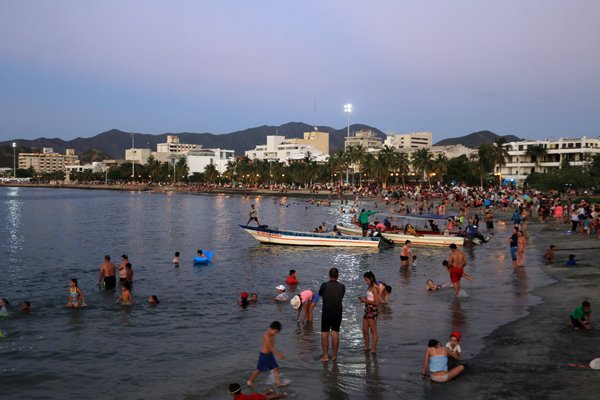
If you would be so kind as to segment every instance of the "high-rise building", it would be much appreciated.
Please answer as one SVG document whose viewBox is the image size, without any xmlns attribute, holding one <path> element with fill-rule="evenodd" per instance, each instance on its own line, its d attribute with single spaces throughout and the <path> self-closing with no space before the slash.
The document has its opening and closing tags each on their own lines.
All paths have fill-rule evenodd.
<svg viewBox="0 0 600 400">
<path fill-rule="evenodd" d="M 432 132 L 412 132 L 414 133 L 402 134 L 388 134 L 384 144 L 390 147 L 401 149 L 406 149 L 409 151 L 412 149 L 426 148 L 430 148 L 432 145 Z"/>
<path fill-rule="evenodd" d="M 18 169 L 26 169 L 33 168 L 38 173 L 46 173 L 62 171 L 65 172 L 65 165 L 78 165 L 79 161 L 78 157 L 75 153 L 74 149 L 66 149 L 65 154 L 54 153 L 53 148 L 43 148 L 41 153 L 19 153 L 18 158 Z"/>
<path fill-rule="evenodd" d="M 376 135 L 373 131 L 369 130 L 358 130 L 353 136 L 349 136 L 345 138 L 345 150 L 350 146 L 360 145 L 368 149 L 381 149 L 383 145 L 383 139 Z"/>
</svg>

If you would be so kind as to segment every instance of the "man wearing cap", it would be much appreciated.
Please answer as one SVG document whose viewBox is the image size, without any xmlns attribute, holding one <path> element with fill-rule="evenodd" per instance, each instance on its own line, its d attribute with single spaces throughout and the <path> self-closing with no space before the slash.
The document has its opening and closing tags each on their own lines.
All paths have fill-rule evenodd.
<svg viewBox="0 0 600 400">
<path fill-rule="evenodd" d="M 289 297 L 287 293 L 284 285 L 278 285 L 276 288 L 278 294 L 277 295 L 273 300 L 277 302 L 285 302 L 289 301 Z"/>
<path fill-rule="evenodd" d="M 337 281 L 339 273 L 337 268 L 331 268 L 329 272 L 329 281 L 322 284 L 318 293 L 323 300 L 321 328 L 321 341 L 323 353 L 321 361 L 326 362 L 330 359 L 328 354 L 329 346 L 329 336 L 331 331 L 332 341 L 332 347 L 333 351 L 331 360 L 336 360 L 339 346 L 339 334 L 342 318 L 342 302 L 345 292 L 345 286 Z"/>
<path fill-rule="evenodd" d="M 229 385 L 229 393 L 234 400 L 275 400 L 289 397 L 287 393 L 273 393 L 271 390 L 263 394 L 261 393 L 254 393 L 247 395 L 242 393 L 240 385 L 237 383 L 233 383 Z"/>
</svg>

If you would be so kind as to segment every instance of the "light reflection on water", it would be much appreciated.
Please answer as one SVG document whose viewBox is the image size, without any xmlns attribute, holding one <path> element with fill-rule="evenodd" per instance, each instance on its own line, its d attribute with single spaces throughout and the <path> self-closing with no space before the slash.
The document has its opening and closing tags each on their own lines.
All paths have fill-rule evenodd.
<svg viewBox="0 0 600 400">
<path fill-rule="evenodd" d="M 2 249 L 7 262 L 2 267 L 0 294 L 15 303 L 31 299 L 35 313 L 26 318 L 18 314 L 0 321 L 0 328 L 10 333 L 0 344 L 0 356 L 5 366 L 0 369 L 0 398 L 44 398 L 50 393 L 73 396 L 97 397 L 98 393 L 115 393 L 115 397 L 150 398 L 227 399 L 226 386 L 233 381 L 244 382 L 255 365 L 262 333 L 274 318 L 284 323 L 276 345 L 288 358 L 280 363 L 282 373 L 293 381 L 288 391 L 297 399 L 354 399 L 421 398 L 427 387 L 418 377 L 426 342 L 431 336 L 445 341 L 450 331 L 457 328 L 463 332 L 463 350 L 468 359 L 482 347 L 481 338 L 500 324 L 523 314 L 526 307 L 536 301 L 527 292 L 546 280 L 535 267 L 513 274 L 506 256 L 507 231 L 500 228 L 491 242 L 468 252 L 473 284 L 462 283 L 470 298 L 454 299 L 451 288 L 430 294 L 423 289 L 429 277 L 442 284 L 450 280 L 440 261 L 447 257 L 447 249 L 413 249 L 418 256 L 418 267 L 400 270 L 399 250 L 301 248 L 261 245 L 236 226 L 247 221 L 250 204 L 257 204 L 261 223 L 297 230 L 312 230 L 325 221 L 329 227 L 351 217 L 340 213 L 337 202 L 330 207 L 309 206 L 305 200 L 256 196 L 249 197 L 2 188 L 0 199 L 6 206 L 0 212 Z M 332 266 L 340 269 L 340 280 L 346 287 L 339 360 L 325 365 L 320 363 L 320 304 L 316 310 L 313 326 L 302 326 L 295 321 L 295 311 L 287 304 L 274 304 L 275 286 L 284 281 L 289 269 L 296 269 L 301 283 L 290 294 L 306 289 L 317 290 Z M 368 270 L 393 287 L 389 305 L 380 308 L 378 353 L 375 357 L 363 352 L 362 323 L 364 305 L 356 299 L 367 291 L 362 276 Z M 98 268 L 105 253 L 117 260 L 121 254 L 128 253 L 134 269 L 134 306 L 125 308 L 115 305 L 116 293 L 97 291 Z M 90 305 L 84 310 L 64 310 L 68 283 L 70 277 L 77 277 Z M 198 247 L 215 252 L 215 262 L 206 268 L 190 265 Z M 256 292 L 260 302 L 241 311 L 236 302 L 241 291 Z M 162 303 L 154 309 L 145 303 L 150 294 L 158 295 Z M 177 268 L 170 263 L 175 251 L 181 251 L 181 265 Z M 118 377 L 107 382 L 105 372 L 118 368 Z"/>
</svg>

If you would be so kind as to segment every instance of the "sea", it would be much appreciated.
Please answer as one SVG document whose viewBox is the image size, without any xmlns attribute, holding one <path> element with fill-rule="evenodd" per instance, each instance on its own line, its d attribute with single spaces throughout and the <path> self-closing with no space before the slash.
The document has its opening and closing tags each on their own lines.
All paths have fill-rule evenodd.
<svg viewBox="0 0 600 400">
<path fill-rule="evenodd" d="M 290 383 L 284 390 L 295 399 L 421 399 L 437 387 L 419 377 L 428 340 L 434 338 L 445 344 L 452 330 L 461 330 L 463 355 L 466 363 L 484 347 L 483 339 L 497 327 L 526 315 L 529 307 L 542 301 L 530 291 L 551 281 L 540 269 L 533 249 L 528 250 L 528 266 L 515 274 L 512 270 L 508 246 L 509 226 L 499 223 L 490 242 L 465 250 L 473 283 L 462 282 L 468 297 L 455 297 L 451 288 L 428 293 L 425 289 L 427 278 L 442 284 L 450 281 L 442 262 L 450 254 L 447 248 L 413 248 L 418 263 L 405 270 L 400 268 L 400 249 L 354 249 L 261 245 L 237 225 L 246 223 L 251 204 L 256 205 L 262 225 L 310 232 L 324 222 L 328 228 L 350 220 L 349 207 L 333 200 L 331 206 L 314 204 L 303 198 L 283 197 L 8 187 L 0 187 L 0 297 L 9 299 L 8 315 L 0 318 L 0 399 L 229 399 L 228 384 L 241 383 L 245 393 L 275 389 L 267 372 L 260 375 L 253 389 L 243 385 L 256 366 L 262 335 L 273 320 L 283 324 L 275 346 L 287 357 L 279 362 L 281 374 Z M 317 305 L 313 324 L 300 324 L 290 303 L 275 304 L 276 286 L 284 283 L 290 269 L 296 269 L 300 285 L 288 289 L 291 295 L 306 289 L 318 290 L 332 266 L 340 269 L 339 281 L 346 286 L 338 361 L 322 364 L 320 341 L 321 303 Z M 364 353 L 362 330 L 363 305 L 357 298 L 367 292 L 363 276 L 367 270 L 393 287 L 388 304 L 380 308 L 378 350 L 374 355 Z M 127 254 L 133 267 L 133 306 L 117 305 L 118 291 L 101 290 L 97 285 L 102 258 L 109 254 L 117 265 L 122 254 Z M 87 308 L 66 309 L 69 279 L 76 277 L 87 301 Z M 193 266 L 197 249 L 212 251 L 215 257 L 209 266 Z M 243 309 L 237 304 L 242 291 L 258 294 L 258 303 Z M 383 205 L 366 202 L 357 206 L 389 212 Z M 22 314 L 19 307 L 23 301 L 31 302 L 31 314 Z M 160 305 L 148 305 L 148 296 L 157 295 Z M 171 263 L 176 250 L 181 253 L 179 266 Z"/>
</svg>

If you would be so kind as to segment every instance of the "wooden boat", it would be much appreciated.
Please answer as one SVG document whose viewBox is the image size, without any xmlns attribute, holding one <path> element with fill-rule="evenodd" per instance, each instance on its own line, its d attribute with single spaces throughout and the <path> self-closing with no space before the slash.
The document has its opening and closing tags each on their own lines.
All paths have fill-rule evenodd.
<svg viewBox="0 0 600 400">
<path fill-rule="evenodd" d="M 439 246 L 446 247 L 453 243 L 459 246 L 463 246 L 465 238 L 456 236 L 447 236 L 440 234 L 432 234 L 415 236 L 413 235 L 407 235 L 400 233 L 394 233 L 382 232 L 383 237 L 391 240 L 395 243 L 404 244 L 406 240 L 410 240 L 412 245 L 429 246 Z M 363 234 L 360 228 L 352 226 L 336 225 L 335 230 L 345 235 L 352 235 L 354 236 Z"/>
<path fill-rule="evenodd" d="M 308 246 L 354 247 L 376 248 L 384 246 L 384 242 L 378 237 L 347 236 L 329 233 L 316 233 L 284 230 L 280 230 L 276 228 L 261 227 L 253 227 L 246 225 L 238 225 L 244 230 L 261 243 Z"/>
</svg>

